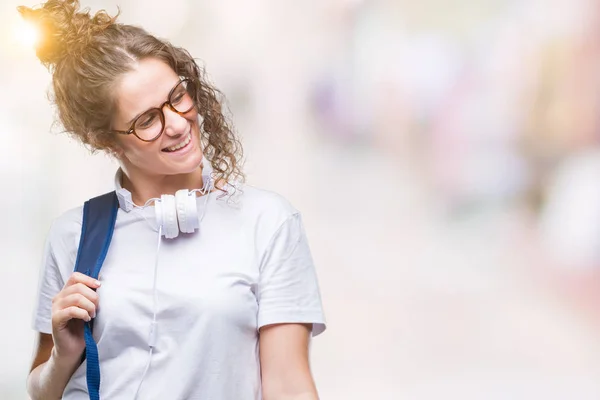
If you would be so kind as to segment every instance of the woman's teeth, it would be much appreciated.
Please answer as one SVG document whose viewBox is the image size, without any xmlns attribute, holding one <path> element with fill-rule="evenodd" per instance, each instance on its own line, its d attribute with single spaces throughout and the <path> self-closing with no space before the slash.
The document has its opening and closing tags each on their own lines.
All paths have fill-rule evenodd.
<svg viewBox="0 0 600 400">
<path fill-rule="evenodd" d="M 185 140 L 174 146 L 166 148 L 165 151 L 169 152 L 173 152 L 176 151 L 181 148 L 185 147 L 191 140 L 191 134 L 188 134 Z"/>
</svg>

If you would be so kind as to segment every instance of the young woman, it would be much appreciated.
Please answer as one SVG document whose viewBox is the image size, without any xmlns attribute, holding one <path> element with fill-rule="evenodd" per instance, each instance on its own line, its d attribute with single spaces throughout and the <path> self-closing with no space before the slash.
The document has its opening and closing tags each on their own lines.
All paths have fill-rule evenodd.
<svg viewBox="0 0 600 400">
<path fill-rule="evenodd" d="M 97 343 L 101 375 L 100 398 L 109 399 L 317 400 L 318 396 L 309 366 L 309 337 L 325 330 L 319 287 L 299 212 L 278 194 L 244 185 L 240 163 L 241 147 L 223 115 L 217 93 L 188 52 L 154 36 L 139 27 L 118 23 L 103 11 L 93 15 L 80 9 L 77 0 L 49 0 L 37 9 L 19 7 L 22 16 L 40 27 L 43 36 L 36 50 L 40 61 L 51 70 L 55 103 L 64 129 L 94 150 L 106 151 L 119 161 L 114 188 L 121 194 L 113 238 L 98 280 L 73 272 L 82 228 L 82 206 L 57 217 L 48 234 L 33 328 L 40 333 L 27 388 L 32 399 L 87 400 L 84 324 L 94 318 L 93 336 Z M 155 212 L 165 195 L 173 195 L 183 188 L 193 192 L 199 227 L 192 232 L 165 232 Z M 148 340 L 151 328 L 155 339 Z"/>
</svg>

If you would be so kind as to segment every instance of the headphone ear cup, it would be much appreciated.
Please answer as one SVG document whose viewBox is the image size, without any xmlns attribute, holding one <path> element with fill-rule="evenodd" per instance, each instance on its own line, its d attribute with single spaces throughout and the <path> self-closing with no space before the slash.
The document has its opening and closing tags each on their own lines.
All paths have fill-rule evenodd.
<svg viewBox="0 0 600 400">
<path fill-rule="evenodd" d="M 197 196 L 195 192 L 188 196 L 186 200 L 187 209 L 186 216 L 188 227 L 191 230 L 188 232 L 192 233 L 197 230 L 199 230 L 199 225 L 200 223 L 198 214 L 197 203 Z"/>
<path fill-rule="evenodd" d="M 179 225 L 180 232 L 189 233 L 188 223 L 187 219 L 188 219 L 186 202 L 188 197 L 189 197 L 189 193 L 187 189 L 182 189 L 175 192 L 177 216 Z"/>
<path fill-rule="evenodd" d="M 157 222 L 162 228 L 163 234 L 166 238 L 171 239 L 177 237 L 179 233 L 179 229 L 177 216 L 175 196 L 171 195 L 162 195 L 160 201 L 156 202 L 155 207 L 156 218 Z"/>
<path fill-rule="evenodd" d="M 199 226 L 196 203 L 196 197 L 195 193 L 190 193 L 187 189 L 183 189 L 176 192 L 175 197 L 176 197 L 177 213 L 180 231 L 186 233 L 193 233 Z"/>
</svg>

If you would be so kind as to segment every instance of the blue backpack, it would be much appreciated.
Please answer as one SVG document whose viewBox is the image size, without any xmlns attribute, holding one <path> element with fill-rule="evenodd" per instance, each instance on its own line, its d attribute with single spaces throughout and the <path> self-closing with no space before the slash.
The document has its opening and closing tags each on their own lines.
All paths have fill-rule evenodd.
<svg viewBox="0 0 600 400">
<path fill-rule="evenodd" d="M 81 235 L 74 270 L 97 279 L 110 245 L 119 206 L 115 191 L 90 199 L 84 203 Z M 99 400 L 100 374 L 97 345 L 92 335 L 93 324 L 94 320 L 85 323 L 84 332 L 86 347 L 84 356 L 87 364 L 87 384 L 90 400 Z"/>
</svg>

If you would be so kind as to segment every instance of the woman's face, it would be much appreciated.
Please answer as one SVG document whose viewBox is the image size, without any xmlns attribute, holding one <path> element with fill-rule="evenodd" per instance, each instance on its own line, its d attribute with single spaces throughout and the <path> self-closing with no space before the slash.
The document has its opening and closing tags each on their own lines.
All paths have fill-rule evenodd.
<svg viewBox="0 0 600 400">
<path fill-rule="evenodd" d="M 164 116 L 164 131 L 155 141 L 145 142 L 132 134 L 128 135 L 116 134 L 117 147 L 116 152 L 126 171 L 150 176 L 186 174 L 194 171 L 201 164 L 202 158 L 199 130 L 198 113 L 195 107 L 183 114 L 179 114 L 166 105 L 162 109 Z M 159 107 L 169 100 L 169 96 L 180 81 L 180 77 L 166 64 L 158 59 L 148 58 L 137 63 L 133 70 L 123 75 L 116 85 L 116 112 L 113 118 L 113 128 L 117 130 L 128 131 L 137 117 L 142 115 L 136 124 L 136 130 L 140 133 L 147 127 L 157 123 L 160 131 L 160 118 L 153 119 L 150 114 L 144 114 L 150 109 Z M 176 107 L 179 102 L 191 101 L 186 92 L 176 91 L 171 97 Z"/>
</svg>

